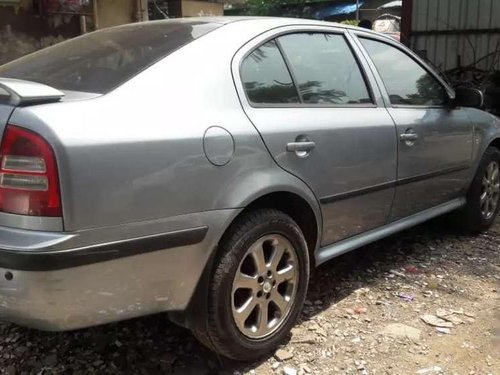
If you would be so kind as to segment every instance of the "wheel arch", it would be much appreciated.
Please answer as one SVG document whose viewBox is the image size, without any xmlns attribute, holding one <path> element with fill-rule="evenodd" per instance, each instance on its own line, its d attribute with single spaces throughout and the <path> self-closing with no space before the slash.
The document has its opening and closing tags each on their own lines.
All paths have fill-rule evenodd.
<svg viewBox="0 0 500 375">
<path fill-rule="evenodd" d="M 250 211 L 262 208 L 273 208 L 281 211 L 290 216 L 299 226 L 305 238 L 308 248 L 309 256 L 312 268 L 314 268 L 314 263 L 315 259 L 314 255 L 315 251 L 319 245 L 321 238 L 321 219 L 308 201 L 308 200 L 296 193 L 288 191 L 277 191 L 265 194 L 255 199 L 246 206 L 233 220 L 229 227 L 244 214 Z"/>
<path fill-rule="evenodd" d="M 267 191 L 259 195 L 255 195 L 244 207 L 239 213 L 232 218 L 226 227 L 218 242 L 222 241 L 229 228 L 243 215 L 252 210 L 262 208 L 274 208 L 280 210 L 289 215 L 296 221 L 304 234 L 308 248 L 311 269 L 315 268 L 315 252 L 319 245 L 321 240 L 322 222 L 321 212 L 317 201 L 293 191 L 289 190 L 280 189 L 273 191 Z M 218 249 L 215 248 L 198 283 L 196 290 L 186 311 L 182 312 L 174 312 L 169 314 L 172 321 L 197 333 L 198 339 L 208 346 L 211 346 L 210 339 L 206 333 L 206 318 L 200 312 L 206 308 L 208 299 L 208 290 L 206 287 L 210 281 L 213 268 L 218 256 Z"/>
<path fill-rule="evenodd" d="M 482 146 L 474 159 L 473 172 L 471 175 L 470 180 L 467 186 L 467 191 L 469 190 L 473 180 L 477 172 L 484 154 L 488 148 L 493 147 L 500 151 L 500 136 L 497 136 L 493 138 L 488 142 L 487 141 L 482 143 Z"/>
<path fill-rule="evenodd" d="M 494 147 L 498 149 L 500 152 L 500 137 L 493 139 L 488 146 L 489 147 Z"/>
</svg>

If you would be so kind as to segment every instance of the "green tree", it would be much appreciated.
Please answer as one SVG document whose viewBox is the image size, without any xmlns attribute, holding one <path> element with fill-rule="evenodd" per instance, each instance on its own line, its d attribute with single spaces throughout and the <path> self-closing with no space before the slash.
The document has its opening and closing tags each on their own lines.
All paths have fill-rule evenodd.
<svg viewBox="0 0 500 375">
<path fill-rule="evenodd" d="M 248 15 L 261 16 L 277 15 L 279 12 L 279 8 L 284 5 L 291 4 L 304 4 L 308 1 L 304 0 L 300 1 L 301 0 L 248 0 L 247 4 L 248 10 Z"/>
<path fill-rule="evenodd" d="M 339 22 L 342 24 L 353 26 L 358 26 L 359 24 L 359 20 L 346 20 Z"/>
</svg>

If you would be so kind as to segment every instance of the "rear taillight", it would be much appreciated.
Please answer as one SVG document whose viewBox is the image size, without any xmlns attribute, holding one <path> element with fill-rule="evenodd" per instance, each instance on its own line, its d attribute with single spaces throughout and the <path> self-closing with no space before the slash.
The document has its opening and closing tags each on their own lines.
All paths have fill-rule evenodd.
<svg viewBox="0 0 500 375">
<path fill-rule="evenodd" d="M 40 135 L 16 126 L 6 125 L 0 149 L 0 211 L 9 213 L 34 216 L 47 216 L 51 217 L 62 216 L 57 166 L 53 150 L 49 144 Z"/>
</svg>

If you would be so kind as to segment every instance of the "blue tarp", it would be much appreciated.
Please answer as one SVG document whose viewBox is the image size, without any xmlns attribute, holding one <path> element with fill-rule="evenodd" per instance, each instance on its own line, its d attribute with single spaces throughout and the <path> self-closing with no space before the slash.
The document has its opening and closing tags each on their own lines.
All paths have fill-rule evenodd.
<svg viewBox="0 0 500 375">
<path fill-rule="evenodd" d="M 334 4 L 323 8 L 313 13 L 314 18 L 319 19 L 324 19 L 328 17 L 340 15 L 344 15 L 351 14 L 356 12 L 356 0 L 353 0 L 353 4 Z M 359 0 L 359 7 L 361 8 L 365 1 L 363 0 Z"/>
</svg>

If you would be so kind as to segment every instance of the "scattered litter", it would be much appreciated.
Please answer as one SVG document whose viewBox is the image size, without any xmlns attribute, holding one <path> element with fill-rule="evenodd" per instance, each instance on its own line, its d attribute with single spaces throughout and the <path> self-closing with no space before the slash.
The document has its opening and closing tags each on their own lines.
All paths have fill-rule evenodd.
<svg viewBox="0 0 500 375">
<path fill-rule="evenodd" d="M 301 344 L 314 344 L 316 341 L 316 336 L 313 334 L 305 334 L 307 335 L 299 336 L 292 336 L 292 340 L 290 340 L 294 343 Z M 318 329 L 317 333 L 321 334 L 322 332 L 321 333 Z"/>
<path fill-rule="evenodd" d="M 417 371 L 416 373 L 421 375 L 426 374 L 431 374 L 438 373 L 443 371 L 441 367 L 437 366 L 432 366 L 434 367 L 425 368 Z"/>
<path fill-rule="evenodd" d="M 275 354 L 275 358 L 280 361 L 285 361 L 290 359 L 293 358 L 293 353 L 290 352 L 282 349 L 278 349 Z"/>
<path fill-rule="evenodd" d="M 401 299 L 407 302 L 412 302 L 415 298 L 415 296 L 411 294 L 401 293 L 399 293 L 398 296 Z"/>
<path fill-rule="evenodd" d="M 450 322 L 454 324 L 455 325 L 463 324 L 465 322 L 459 318 L 455 316 L 453 311 L 448 311 L 444 309 L 438 309 L 436 312 L 436 316 L 442 319 Z"/>
<path fill-rule="evenodd" d="M 319 323 L 313 322 L 309 324 L 308 329 L 310 331 L 315 331 L 319 329 L 320 327 Z"/>
<path fill-rule="evenodd" d="M 436 331 L 443 334 L 450 334 L 451 332 L 450 328 L 448 328 L 436 327 Z"/>
<path fill-rule="evenodd" d="M 396 270 L 390 270 L 390 273 L 396 276 L 405 277 L 405 275 L 403 273 Z"/>
<path fill-rule="evenodd" d="M 285 366 L 283 369 L 283 374 L 288 375 L 297 375 L 298 372 L 297 371 L 295 368 Z"/>
<path fill-rule="evenodd" d="M 365 307 L 358 307 L 354 309 L 354 312 L 357 314 L 365 314 L 367 312 L 367 308 Z"/>
<path fill-rule="evenodd" d="M 301 371 L 306 373 L 310 373 L 312 372 L 311 367 L 310 369 L 307 365 L 303 364 L 301 366 L 300 364 L 300 369 Z"/>
<path fill-rule="evenodd" d="M 399 323 L 394 323 L 386 326 L 381 332 L 383 334 L 387 336 L 396 337 L 405 337 L 409 338 L 413 340 L 419 340 L 421 335 L 421 330 L 410 326 Z"/>
<path fill-rule="evenodd" d="M 421 320 L 425 322 L 427 324 L 435 327 L 448 328 L 453 328 L 453 323 L 446 321 L 435 316 L 433 315 L 428 314 L 420 316 Z"/>
<path fill-rule="evenodd" d="M 411 274 L 417 274 L 421 273 L 421 271 L 415 267 L 413 266 L 409 266 L 405 268 L 405 272 Z"/>
<path fill-rule="evenodd" d="M 486 359 L 486 362 L 489 367 L 493 366 L 493 364 L 491 360 L 492 358 L 489 354 Z"/>
</svg>

